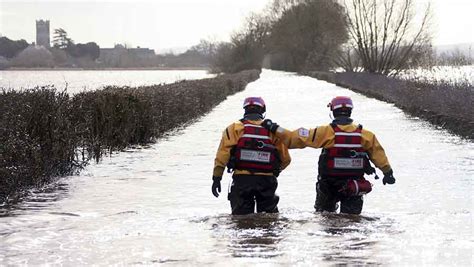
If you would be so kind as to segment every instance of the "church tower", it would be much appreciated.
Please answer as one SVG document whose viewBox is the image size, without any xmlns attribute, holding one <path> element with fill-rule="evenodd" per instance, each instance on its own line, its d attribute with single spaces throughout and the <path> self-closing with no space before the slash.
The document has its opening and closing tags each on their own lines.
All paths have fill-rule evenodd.
<svg viewBox="0 0 474 267">
<path fill-rule="evenodd" d="M 36 20 L 36 45 L 45 46 L 43 47 L 50 48 L 50 29 L 49 20 L 44 20 L 46 21 L 40 20 Z"/>
</svg>

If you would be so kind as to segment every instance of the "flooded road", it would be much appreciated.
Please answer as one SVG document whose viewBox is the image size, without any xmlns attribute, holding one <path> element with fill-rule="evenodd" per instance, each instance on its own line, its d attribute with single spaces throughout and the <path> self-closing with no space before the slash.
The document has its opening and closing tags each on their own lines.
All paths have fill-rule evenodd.
<svg viewBox="0 0 474 267">
<path fill-rule="evenodd" d="M 133 149 L 116 154 L 86 168 L 80 175 L 63 179 L 15 207 L 3 208 L 0 214 L 0 265 L 28 264 L 97 265 L 243 265 L 301 265 L 305 266 L 347 264 L 354 265 L 444 265 L 473 266 L 473 210 L 474 144 L 461 139 L 416 118 L 409 117 L 392 105 L 372 99 L 312 78 L 287 73 L 264 70 L 260 79 L 248 85 L 246 90 L 230 97 L 197 122 L 184 129 L 172 134 L 146 149 Z M 291 150 L 292 164 L 279 177 L 280 214 L 260 214 L 245 216 L 229 216 L 230 208 L 224 192 L 217 200 L 211 193 L 211 180 L 214 156 L 222 133 L 226 126 L 242 116 L 242 100 L 248 96 L 262 96 L 267 104 L 267 116 L 286 128 L 313 127 L 330 122 L 327 104 L 335 95 L 350 95 L 354 102 L 353 119 L 375 133 L 387 152 L 398 183 L 384 186 L 381 181 L 368 178 L 374 185 L 373 191 L 365 197 L 364 208 L 361 215 L 321 214 L 313 212 L 318 149 Z M 227 173 L 223 179 L 223 192 L 231 179 Z"/>
</svg>

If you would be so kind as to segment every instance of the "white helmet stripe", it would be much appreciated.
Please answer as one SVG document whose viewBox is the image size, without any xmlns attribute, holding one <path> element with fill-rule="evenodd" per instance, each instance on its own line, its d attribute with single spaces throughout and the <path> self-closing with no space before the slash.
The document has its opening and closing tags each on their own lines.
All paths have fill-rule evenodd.
<svg viewBox="0 0 474 267">
<path fill-rule="evenodd" d="M 337 105 L 336 105 L 331 108 L 336 109 L 343 107 L 343 104 L 339 104 Z M 344 106 L 349 108 L 353 108 L 353 106 L 349 104 L 344 104 Z"/>
<path fill-rule="evenodd" d="M 249 105 L 256 105 L 262 107 L 264 106 L 262 103 L 254 101 L 255 102 L 249 103 L 251 102 L 247 102 L 244 104 L 244 108 L 245 107 Z"/>
</svg>

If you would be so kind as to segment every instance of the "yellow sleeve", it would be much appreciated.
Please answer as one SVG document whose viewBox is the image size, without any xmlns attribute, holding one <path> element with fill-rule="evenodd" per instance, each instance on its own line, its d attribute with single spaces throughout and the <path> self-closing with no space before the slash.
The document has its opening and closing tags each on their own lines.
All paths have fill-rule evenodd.
<svg viewBox="0 0 474 267">
<path fill-rule="evenodd" d="M 280 127 L 276 133 L 276 134 L 289 149 L 300 148 L 304 148 L 308 146 L 312 146 L 312 136 L 313 138 L 316 130 L 317 129 L 310 129 L 300 128 L 296 130 L 292 131 L 287 130 L 281 127 Z"/>
<path fill-rule="evenodd" d="M 327 147 L 334 143 L 334 136 L 332 128 L 325 126 L 318 126 L 320 127 L 308 129 L 302 128 L 292 131 L 287 130 L 280 127 L 277 132 L 277 136 L 281 138 L 284 143 L 289 149 L 310 147 L 317 148 Z"/>
<path fill-rule="evenodd" d="M 366 130 L 362 130 L 362 144 L 364 149 L 368 152 L 370 160 L 374 163 L 376 167 L 380 169 L 384 173 L 388 172 L 391 168 L 387 157 L 383 148 L 377 139 L 375 135 L 371 132 Z"/>
<path fill-rule="evenodd" d="M 239 138 L 235 128 L 235 124 L 232 124 L 226 128 L 223 132 L 219 146 L 217 151 L 215 160 L 214 164 L 213 175 L 214 176 L 222 177 L 226 166 L 230 158 L 231 151 L 232 147 L 236 145 Z"/>
<path fill-rule="evenodd" d="M 286 168 L 290 163 L 291 161 L 291 157 L 288 150 L 287 146 L 283 143 L 281 139 L 275 136 L 274 135 L 273 142 L 278 152 L 280 157 L 281 163 L 281 168 L 282 170 Z"/>
</svg>

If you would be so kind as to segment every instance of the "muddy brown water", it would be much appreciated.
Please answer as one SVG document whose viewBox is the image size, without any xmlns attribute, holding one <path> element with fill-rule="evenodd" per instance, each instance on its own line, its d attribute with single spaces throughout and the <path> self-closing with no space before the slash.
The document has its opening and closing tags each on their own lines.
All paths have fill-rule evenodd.
<svg viewBox="0 0 474 267">
<path fill-rule="evenodd" d="M 103 159 L 101 163 L 88 166 L 80 175 L 61 179 L 56 183 L 34 193 L 23 202 L 14 206 L 2 207 L 0 213 L 0 265 L 130 265 L 292 265 L 306 266 L 347 264 L 352 265 L 416 265 L 473 266 L 473 213 L 474 144 L 416 118 L 407 116 L 393 105 L 378 101 L 312 78 L 287 73 L 265 70 L 259 80 L 248 85 L 245 91 L 232 96 L 198 121 L 186 128 L 173 133 L 147 148 L 128 150 Z M 374 185 L 373 191 L 365 197 L 364 209 L 361 216 L 314 212 L 315 185 L 318 150 L 310 148 L 291 150 L 292 164 L 279 176 L 280 213 L 231 216 L 225 191 L 217 200 L 210 191 L 213 161 L 221 134 L 227 125 L 242 116 L 241 103 L 246 96 L 262 96 L 268 105 L 267 116 L 286 128 L 311 127 L 330 122 L 326 103 L 335 95 L 350 95 L 355 103 L 353 118 L 374 132 L 384 147 L 392 164 L 397 182 L 394 186 L 383 186 L 381 181 L 368 177 Z M 228 187 L 230 176 L 226 174 L 223 180 L 223 192 Z"/>
</svg>

